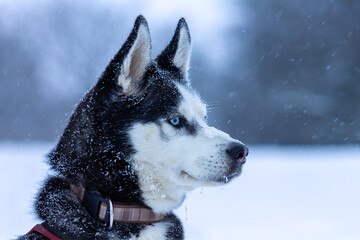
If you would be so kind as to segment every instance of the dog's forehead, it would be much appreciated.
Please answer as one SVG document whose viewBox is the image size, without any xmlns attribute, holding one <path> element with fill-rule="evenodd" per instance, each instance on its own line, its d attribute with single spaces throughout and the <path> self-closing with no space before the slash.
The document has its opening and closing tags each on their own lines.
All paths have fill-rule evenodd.
<svg viewBox="0 0 360 240">
<path fill-rule="evenodd" d="M 201 99 L 198 94 L 197 94 L 192 90 L 186 88 L 178 84 L 178 88 L 182 98 L 181 99 L 178 111 L 179 111 L 179 113 L 187 118 L 192 118 L 197 117 L 204 118 L 206 115 L 206 105 Z"/>
</svg>

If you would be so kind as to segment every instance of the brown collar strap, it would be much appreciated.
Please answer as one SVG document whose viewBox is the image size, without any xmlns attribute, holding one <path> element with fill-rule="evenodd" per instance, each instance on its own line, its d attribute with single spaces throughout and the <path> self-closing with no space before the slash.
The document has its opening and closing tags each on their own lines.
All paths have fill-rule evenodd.
<svg viewBox="0 0 360 240">
<path fill-rule="evenodd" d="M 110 199 L 103 198 L 99 193 L 92 191 L 88 191 L 82 186 L 76 186 L 72 184 L 70 186 L 71 190 L 78 198 L 88 211 L 96 218 L 104 222 L 108 223 L 109 228 L 111 228 L 114 222 L 124 223 L 143 224 L 149 224 L 158 222 L 164 219 L 166 215 L 153 212 L 151 209 L 143 206 L 116 202 L 112 203 Z"/>
</svg>

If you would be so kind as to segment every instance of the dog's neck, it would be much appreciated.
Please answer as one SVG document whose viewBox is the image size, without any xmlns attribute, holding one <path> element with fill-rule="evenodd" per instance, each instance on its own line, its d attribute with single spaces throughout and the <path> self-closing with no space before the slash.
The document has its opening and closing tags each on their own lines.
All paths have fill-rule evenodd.
<svg viewBox="0 0 360 240">
<path fill-rule="evenodd" d="M 145 204 L 151 208 L 156 212 L 165 214 L 170 212 L 174 209 L 178 208 L 183 202 L 187 193 L 193 190 L 195 185 L 181 185 L 169 176 L 164 177 L 161 173 L 161 165 L 158 169 L 157 166 L 151 165 L 145 162 L 141 163 L 141 165 L 139 160 L 135 170 L 140 173 L 138 177 L 138 181 L 141 191 L 141 196 Z"/>
<path fill-rule="evenodd" d="M 158 185 L 152 185 L 147 183 L 142 185 L 142 180 L 146 180 L 140 178 L 140 183 L 142 186 L 144 202 L 155 211 L 162 213 L 167 213 L 180 206 L 183 202 L 185 198 L 186 193 L 189 192 L 182 189 L 178 189 L 174 188 L 170 185 L 165 185 L 158 181 Z"/>
<path fill-rule="evenodd" d="M 75 185 L 71 184 L 70 186 L 71 190 L 85 207 L 91 215 L 97 219 L 106 223 L 111 228 L 114 222 L 126 223 L 145 224 L 149 224 L 158 222 L 164 219 L 165 215 L 158 213 L 153 212 L 150 208 L 136 204 L 130 204 L 118 202 L 113 202 L 108 198 L 103 198 L 98 192 L 90 191 L 86 190 L 82 185 Z"/>
</svg>

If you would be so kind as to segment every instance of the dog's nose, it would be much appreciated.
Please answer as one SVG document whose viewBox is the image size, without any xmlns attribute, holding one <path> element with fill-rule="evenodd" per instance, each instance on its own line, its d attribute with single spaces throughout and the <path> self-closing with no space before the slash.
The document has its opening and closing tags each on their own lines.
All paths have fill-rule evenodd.
<svg viewBox="0 0 360 240">
<path fill-rule="evenodd" d="M 246 156 L 248 156 L 249 150 L 245 145 L 238 143 L 234 143 L 230 145 L 230 146 L 226 151 L 229 156 L 233 159 L 237 161 L 238 163 L 242 164 L 246 162 Z"/>
</svg>

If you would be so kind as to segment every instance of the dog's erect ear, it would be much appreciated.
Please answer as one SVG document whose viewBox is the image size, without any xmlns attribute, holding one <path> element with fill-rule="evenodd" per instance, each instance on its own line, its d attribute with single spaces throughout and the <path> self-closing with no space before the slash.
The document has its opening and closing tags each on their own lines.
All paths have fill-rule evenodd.
<svg viewBox="0 0 360 240">
<path fill-rule="evenodd" d="M 175 67 L 180 70 L 182 76 L 187 83 L 188 79 L 188 74 L 191 52 L 191 38 L 189 30 L 186 22 L 184 18 L 181 18 L 178 23 L 175 33 L 172 39 L 169 44 L 162 53 L 158 56 L 156 60 L 160 68 L 166 69 L 170 70 Z"/>
<path fill-rule="evenodd" d="M 147 68 L 151 62 L 151 40 L 148 25 L 146 19 L 140 15 L 136 20 L 133 29 L 125 43 L 107 67 L 100 80 L 106 81 L 112 85 L 115 83 L 121 88 L 121 94 L 128 96 L 131 95 L 136 95 L 143 89 L 145 84 L 142 80 Z"/>
<path fill-rule="evenodd" d="M 146 21 L 144 17 L 140 16 L 136 19 L 134 27 L 128 39 L 123 46 L 126 50 L 124 52 L 124 57 L 121 63 L 120 70 L 117 80 L 117 84 L 122 87 L 122 90 L 125 95 L 129 95 L 136 94 L 140 89 L 141 85 L 140 81 L 144 75 L 147 67 L 151 61 L 151 41 L 149 29 Z"/>
</svg>

